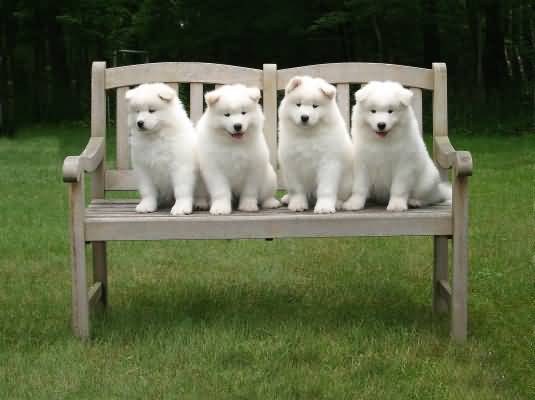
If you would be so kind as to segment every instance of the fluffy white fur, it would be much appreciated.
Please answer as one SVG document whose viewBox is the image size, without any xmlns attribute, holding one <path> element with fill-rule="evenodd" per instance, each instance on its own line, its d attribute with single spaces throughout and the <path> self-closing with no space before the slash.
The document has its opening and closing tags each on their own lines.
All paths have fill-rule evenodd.
<svg viewBox="0 0 535 400">
<path fill-rule="evenodd" d="M 356 104 L 352 113 L 352 133 L 355 155 L 352 197 L 344 203 L 343 208 L 347 210 L 358 210 L 364 208 L 367 197 L 386 205 L 388 211 L 406 211 L 408 206 L 417 207 L 451 200 L 451 187 L 447 182 L 442 183 L 437 169 L 430 157 L 420 134 L 418 124 L 411 104 L 412 92 L 396 82 L 387 81 L 383 82 L 372 81 L 355 93 Z"/>
<path fill-rule="evenodd" d="M 352 180 L 352 146 L 347 129 L 336 102 L 336 88 L 322 79 L 303 76 L 296 76 L 289 81 L 285 91 L 285 96 L 279 107 L 279 160 L 288 188 L 288 196 L 283 197 L 283 202 L 288 202 L 288 208 L 293 211 L 303 211 L 309 208 L 309 201 L 316 199 L 314 213 L 334 213 L 337 207 L 350 196 Z"/>
<path fill-rule="evenodd" d="M 260 98 L 260 90 L 239 85 L 225 85 L 205 95 L 207 108 L 196 126 L 199 143 L 199 155 L 201 170 L 211 197 L 210 213 L 214 215 L 231 214 L 233 197 L 239 200 L 238 210 L 251 212 L 258 211 L 259 205 L 263 208 L 277 208 L 281 203 L 274 197 L 277 186 L 277 177 L 269 161 L 269 151 L 263 133 L 264 116 L 258 102 Z"/>
<path fill-rule="evenodd" d="M 158 207 L 174 204 L 171 210 L 171 215 L 183 215 L 192 213 L 196 182 L 200 177 L 196 152 L 196 137 L 194 128 L 174 90 L 163 83 L 143 84 L 126 92 L 126 98 L 128 105 L 128 123 L 131 134 L 131 151 L 133 168 L 137 177 L 139 191 L 141 199 L 135 210 L 140 213 L 147 213 L 156 211 Z M 195 204 L 199 208 L 207 208 L 207 200 L 202 187 L 202 182 L 198 182 Z"/>
</svg>

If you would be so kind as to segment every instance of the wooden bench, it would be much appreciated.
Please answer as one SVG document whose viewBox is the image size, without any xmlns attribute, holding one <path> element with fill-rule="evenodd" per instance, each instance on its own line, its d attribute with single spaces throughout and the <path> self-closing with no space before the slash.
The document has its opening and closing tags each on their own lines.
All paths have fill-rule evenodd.
<svg viewBox="0 0 535 400">
<path fill-rule="evenodd" d="M 434 237 L 433 310 L 439 313 L 450 311 L 452 338 L 462 343 L 467 337 L 468 215 L 468 177 L 472 172 L 471 153 L 454 150 L 448 139 L 447 116 L 447 76 L 445 64 L 437 63 L 428 69 L 386 64 L 354 63 L 323 64 L 280 70 L 273 64 L 265 64 L 262 70 L 224 65 L 200 63 L 159 63 L 107 68 L 105 62 L 94 62 L 92 68 L 91 99 L 91 137 L 82 155 L 66 157 L 63 167 L 63 178 L 69 187 L 72 267 L 73 326 L 74 334 L 84 339 L 90 336 L 90 305 L 107 305 L 108 286 L 107 279 L 106 242 L 118 240 L 253 239 L 267 238 L 425 235 Z M 173 217 L 165 210 L 150 214 L 136 214 L 134 200 L 114 200 L 106 198 L 106 192 L 136 190 L 135 180 L 130 167 L 126 106 L 124 96 L 130 86 L 148 82 L 167 82 L 177 89 L 180 85 L 189 84 L 190 117 L 196 122 L 203 112 L 203 84 L 221 85 L 240 82 L 263 90 L 263 107 L 266 118 L 265 131 L 272 164 L 277 167 L 277 94 L 294 75 L 308 75 L 321 77 L 337 86 L 337 99 L 345 121 L 350 124 L 350 84 L 359 84 L 374 80 L 397 80 L 414 92 L 413 105 L 421 127 L 422 121 L 422 90 L 433 91 L 433 155 L 443 177 L 447 180 L 448 170 L 452 168 L 453 206 L 442 205 L 396 213 L 386 212 L 384 207 L 371 207 L 358 212 L 338 212 L 332 215 L 316 215 L 311 212 L 293 213 L 284 208 L 250 213 L 233 212 L 231 216 L 212 216 L 206 212 L 197 212 L 187 217 Z M 117 148 L 115 170 L 106 166 L 106 96 L 114 92 L 116 97 L 116 132 Z M 93 255 L 93 284 L 88 286 L 85 245 L 91 243 Z M 84 173 L 91 173 L 91 202 L 86 204 L 84 196 Z M 452 240 L 451 286 L 449 277 L 448 244 Z"/>
</svg>

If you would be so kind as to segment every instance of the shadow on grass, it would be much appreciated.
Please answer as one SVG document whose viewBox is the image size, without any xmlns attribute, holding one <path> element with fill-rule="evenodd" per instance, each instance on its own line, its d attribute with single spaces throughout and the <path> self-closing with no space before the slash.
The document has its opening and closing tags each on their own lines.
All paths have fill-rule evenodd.
<svg viewBox="0 0 535 400">
<path fill-rule="evenodd" d="M 105 339 L 109 334 L 126 341 L 143 339 L 148 336 L 152 337 L 160 331 L 186 330 L 193 332 L 213 329 L 219 332 L 232 331 L 246 331 L 253 335 L 297 329 L 312 332 L 336 332 L 358 327 L 372 334 L 382 336 L 384 331 L 401 330 L 438 333 L 439 337 L 448 335 L 446 318 L 432 314 L 431 304 L 421 304 L 411 299 L 411 294 L 401 286 L 377 284 L 360 285 L 359 290 L 349 292 L 346 287 L 342 289 L 312 289 L 308 292 L 296 292 L 288 288 L 234 286 L 220 289 L 186 288 L 189 292 L 177 291 L 162 295 L 155 292 L 151 294 L 146 291 L 133 293 L 127 303 L 112 305 L 110 309 L 93 317 L 94 337 Z"/>
</svg>

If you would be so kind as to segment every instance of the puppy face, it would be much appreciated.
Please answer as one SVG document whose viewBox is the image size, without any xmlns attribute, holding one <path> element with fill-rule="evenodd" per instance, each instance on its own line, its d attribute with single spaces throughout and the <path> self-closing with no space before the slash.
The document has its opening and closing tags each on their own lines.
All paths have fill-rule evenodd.
<svg viewBox="0 0 535 400">
<path fill-rule="evenodd" d="M 258 102 L 261 96 L 259 88 L 251 88 L 240 84 L 234 85 L 226 85 L 219 88 L 206 94 L 205 99 L 207 106 L 207 111 L 213 124 L 218 128 L 217 131 L 230 136 L 232 139 L 239 140 L 252 131 L 252 129 L 260 124 L 262 119 L 262 113 Z"/>
<path fill-rule="evenodd" d="M 176 92 L 170 87 L 162 83 L 155 83 L 151 84 L 143 84 L 135 88 L 128 91 L 125 96 L 128 104 L 129 116 L 129 127 L 137 132 L 150 134 L 158 131 L 165 125 L 165 121 L 169 120 L 166 115 L 170 112 L 170 108 L 177 98 Z"/>
<path fill-rule="evenodd" d="M 372 131 L 380 138 L 385 138 L 393 128 L 395 128 L 405 116 L 413 95 L 411 91 L 402 87 L 399 83 L 388 81 L 382 82 L 372 81 L 355 93 L 356 106 L 361 117 Z"/>
<path fill-rule="evenodd" d="M 296 76 L 290 80 L 285 90 L 284 104 L 281 108 L 281 117 L 287 117 L 295 124 L 303 128 L 312 127 L 321 122 L 330 111 L 329 107 L 335 98 L 336 92 L 336 88 L 320 78 L 313 78 L 306 76 Z"/>
</svg>

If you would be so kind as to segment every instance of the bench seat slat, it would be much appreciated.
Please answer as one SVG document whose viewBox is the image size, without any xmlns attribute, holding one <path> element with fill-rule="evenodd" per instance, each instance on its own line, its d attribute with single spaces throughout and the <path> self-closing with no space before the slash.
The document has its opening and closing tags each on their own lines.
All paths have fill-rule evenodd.
<svg viewBox="0 0 535 400">
<path fill-rule="evenodd" d="M 412 209 L 407 212 L 393 213 L 387 212 L 384 207 L 373 206 L 358 212 L 340 212 L 330 215 L 317 215 L 310 211 L 302 213 L 291 212 L 284 208 L 273 210 L 263 210 L 257 213 L 236 212 L 228 216 L 212 216 L 206 212 L 196 212 L 189 216 L 179 217 L 170 216 L 168 209 L 149 214 L 139 214 L 135 212 L 136 199 L 121 200 L 97 200 L 92 202 L 86 210 L 85 221 L 85 238 L 89 241 L 130 240 L 193 239 L 219 239 L 236 238 L 241 239 L 299 237 L 385 236 L 406 235 L 452 235 L 451 205 L 441 205 L 420 209 Z"/>
</svg>

